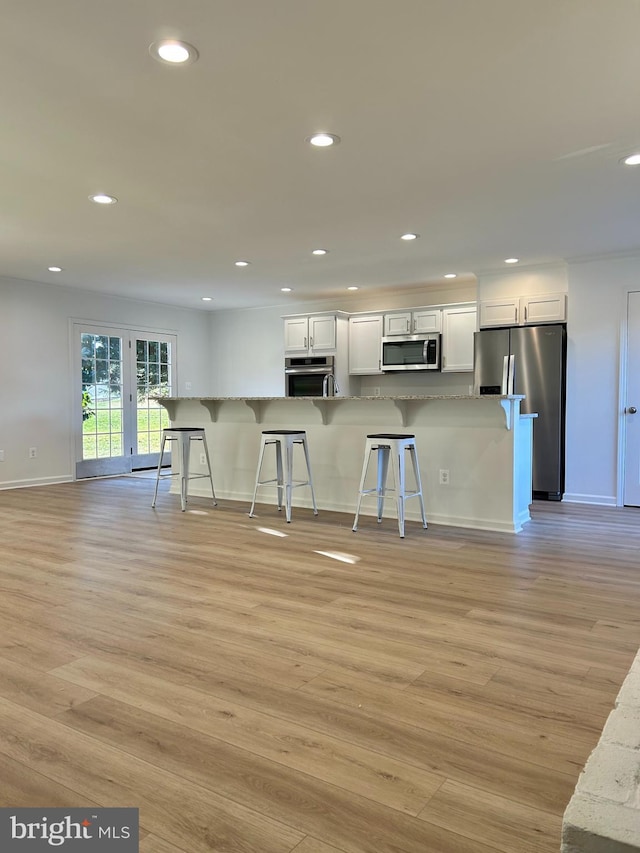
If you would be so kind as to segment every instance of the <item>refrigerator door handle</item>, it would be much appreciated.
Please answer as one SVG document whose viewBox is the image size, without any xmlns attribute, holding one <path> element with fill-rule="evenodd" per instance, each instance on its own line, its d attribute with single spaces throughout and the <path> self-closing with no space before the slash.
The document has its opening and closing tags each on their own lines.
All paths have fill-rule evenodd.
<svg viewBox="0 0 640 853">
<path fill-rule="evenodd" d="M 503 371 L 501 391 L 503 395 L 513 396 L 514 390 L 515 354 L 505 355 L 503 359 Z"/>
</svg>

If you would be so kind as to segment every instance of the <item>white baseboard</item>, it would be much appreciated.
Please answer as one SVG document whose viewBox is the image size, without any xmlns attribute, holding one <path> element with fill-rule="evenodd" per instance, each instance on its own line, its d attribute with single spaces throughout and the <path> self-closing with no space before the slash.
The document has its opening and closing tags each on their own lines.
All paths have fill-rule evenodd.
<svg viewBox="0 0 640 853">
<path fill-rule="evenodd" d="M 4 490 L 37 486 L 49 485 L 62 483 L 73 482 L 73 477 L 66 475 L 59 475 L 61 476 L 37 478 L 11 481 L 0 482 L 0 490 Z"/>
<path fill-rule="evenodd" d="M 567 502 L 589 504 L 607 506 L 617 506 L 617 502 L 615 497 L 611 496 L 598 495 L 565 493 L 563 496 L 563 500 Z"/>
<path fill-rule="evenodd" d="M 431 513 L 427 513 L 427 521 L 433 524 L 514 534 L 522 531 L 522 525 L 530 520 L 528 508 L 513 522 L 492 519 L 474 518 Z M 219 491 L 216 487 L 216 498 L 223 500 L 229 500 L 247 503 L 247 513 L 251 504 L 252 494 Z M 335 502 L 329 505 L 325 504 L 320 510 L 343 513 L 354 516 L 355 508 L 353 503 L 339 503 Z M 196 484 L 190 487 L 190 494 L 210 498 L 211 494 L 206 487 Z M 366 517 L 376 516 L 375 502 L 370 500 L 368 506 L 364 502 L 360 514 Z M 312 506 L 308 497 L 297 494 L 293 509 L 295 514 L 295 505 L 308 509 Z M 408 505 L 405 517 L 409 521 L 422 521 L 418 510 Z M 274 495 L 258 491 L 258 503 L 276 504 Z M 392 500 L 389 498 L 389 510 L 385 509 L 384 518 L 392 520 L 396 518 Z M 171 493 L 177 496 L 179 492 L 176 482 L 171 486 Z M 158 496 L 157 508 L 161 508 L 162 495 Z"/>
</svg>

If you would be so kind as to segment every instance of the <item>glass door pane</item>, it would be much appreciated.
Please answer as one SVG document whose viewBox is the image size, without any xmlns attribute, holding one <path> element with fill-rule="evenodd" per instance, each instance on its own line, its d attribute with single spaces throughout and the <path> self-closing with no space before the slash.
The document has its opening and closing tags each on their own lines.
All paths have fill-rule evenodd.
<svg viewBox="0 0 640 853">
<path fill-rule="evenodd" d="M 162 429 L 169 426 L 169 418 L 166 410 L 151 397 L 172 396 L 174 385 L 174 372 L 175 336 L 147 336 L 137 332 L 131 346 L 135 351 L 135 437 L 132 449 L 132 469 L 157 466 L 161 444 Z M 170 453 L 165 453 L 165 463 L 170 464 Z"/>
<path fill-rule="evenodd" d="M 80 478 L 125 473 L 131 470 L 130 455 L 126 451 L 126 415 L 125 410 L 126 390 L 123 384 L 126 341 L 120 330 L 94 327 L 76 328 L 79 335 L 81 370 L 80 408 L 82 428 L 80 446 L 76 466 L 76 476 Z"/>
</svg>

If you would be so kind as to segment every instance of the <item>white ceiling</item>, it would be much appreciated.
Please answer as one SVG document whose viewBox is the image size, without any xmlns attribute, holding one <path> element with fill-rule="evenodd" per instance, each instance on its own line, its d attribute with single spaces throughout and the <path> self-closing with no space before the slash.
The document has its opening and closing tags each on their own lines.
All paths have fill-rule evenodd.
<svg viewBox="0 0 640 853">
<path fill-rule="evenodd" d="M 202 295 L 213 296 L 209 310 L 344 296 L 347 285 L 359 285 L 363 291 L 441 282 L 446 272 L 470 275 L 501 267 L 509 255 L 528 265 L 599 254 L 640 250 L 640 169 L 620 166 L 620 157 L 640 149 L 640 2 L 634 0 L 197 0 L 0 0 L 3 45 L 0 54 L 0 275 L 203 309 Z M 170 67 L 152 60 L 147 47 L 166 35 L 181 38 L 198 47 L 200 59 L 188 67 Z M 342 143 L 333 149 L 313 149 L 304 139 L 318 129 L 340 135 Z M 116 195 L 119 204 L 104 208 L 87 201 L 95 191 Z M 420 239 L 408 244 L 398 238 L 405 231 L 419 232 Z M 331 250 L 324 258 L 310 255 L 317 246 Z M 233 266 L 238 258 L 252 261 L 244 270 Z M 64 267 L 62 274 L 46 271 L 52 263 Z"/>
</svg>

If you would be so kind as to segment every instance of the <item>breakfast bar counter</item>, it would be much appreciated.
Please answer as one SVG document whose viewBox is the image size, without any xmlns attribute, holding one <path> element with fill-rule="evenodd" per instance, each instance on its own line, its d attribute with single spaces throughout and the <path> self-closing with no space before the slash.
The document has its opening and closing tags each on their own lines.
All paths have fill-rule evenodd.
<svg viewBox="0 0 640 853">
<path fill-rule="evenodd" d="M 306 430 L 318 509 L 351 513 L 355 510 L 367 433 L 388 432 L 415 434 L 428 522 L 504 532 L 519 532 L 530 518 L 533 416 L 520 414 L 521 396 L 469 396 L 319 397 L 166 397 L 157 399 L 167 410 L 173 426 L 205 427 L 217 498 L 251 503 L 262 429 L 297 429 Z M 308 488 L 294 492 L 294 506 L 312 506 Z M 190 485 L 191 494 L 211 495 L 205 479 L 195 479 Z M 260 502 L 276 504 L 275 489 L 264 488 L 258 493 Z M 362 514 L 375 515 L 375 500 L 363 502 Z M 407 520 L 418 520 L 417 507 L 408 502 Z M 192 457 L 192 473 L 205 469 Z M 388 500 L 390 517 L 395 512 L 394 501 Z"/>
</svg>

